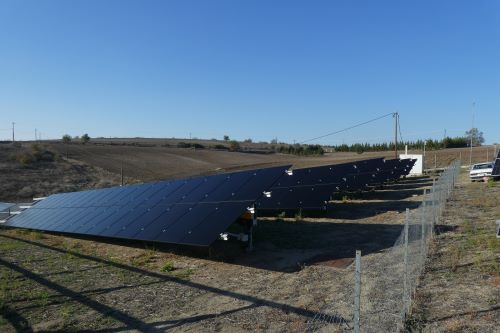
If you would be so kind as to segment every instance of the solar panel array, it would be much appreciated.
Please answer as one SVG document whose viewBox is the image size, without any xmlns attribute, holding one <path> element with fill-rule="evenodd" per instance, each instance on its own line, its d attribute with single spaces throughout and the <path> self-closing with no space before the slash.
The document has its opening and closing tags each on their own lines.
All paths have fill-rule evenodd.
<svg viewBox="0 0 500 333">
<path fill-rule="evenodd" d="M 151 183 L 129 186 L 52 195 L 19 215 L 7 220 L 6 226 L 76 234 L 162 242 L 169 243 L 208 246 L 258 199 L 262 196 L 264 191 L 270 188 L 289 166 L 278 167 L 187 179 Z"/>
<path fill-rule="evenodd" d="M 500 176 L 500 151 L 499 151 L 497 156 L 495 162 L 492 172 L 492 175 L 495 176 Z"/>
<path fill-rule="evenodd" d="M 292 174 L 286 172 L 291 166 L 284 166 L 186 179 L 175 180 L 52 195 L 6 221 L 5 226 L 73 234 L 205 246 L 212 243 L 248 210 L 253 207 L 258 210 L 273 209 L 316 209 L 324 207 L 334 192 L 363 190 L 374 184 L 379 184 L 408 174 L 416 160 L 404 159 L 385 160 L 380 157 L 356 162 L 293 170 Z"/>
<path fill-rule="evenodd" d="M 274 210 L 319 209 L 326 206 L 327 202 L 335 192 L 364 190 L 371 185 L 385 182 L 392 179 L 397 179 L 409 173 L 416 160 L 405 159 L 385 160 L 381 158 L 372 159 L 348 163 L 293 170 L 293 175 L 283 175 L 270 190 L 271 198 L 258 201 L 256 207 L 261 210 Z"/>
</svg>

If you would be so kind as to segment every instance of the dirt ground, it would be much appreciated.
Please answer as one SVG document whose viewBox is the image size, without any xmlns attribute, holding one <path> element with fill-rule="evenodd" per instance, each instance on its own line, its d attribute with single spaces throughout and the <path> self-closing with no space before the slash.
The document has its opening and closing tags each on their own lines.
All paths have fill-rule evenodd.
<svg viewBox="0 0 500 333">
<path fill-rule="evenodd" d="M 401 231 L 405 207 L 414 208 L 419 204 L 421 189 L 430 185 L 429 178 L 402 181 L 379 190 L 334 202 L 324 215 L 312 217 L 300 216 L 289 218 L 263 217 L 259 222 L 255 235 L 255 251 L 246 254 L 236 242 L 218 242 L 208 251 L 179 248 L 174 249 L 151 244 L 105 243 L 92 239 L 77 239 L 56 235 L 18 230 L 0 230 L 0 288 L 2 316 L 1 332 L 26 331 L 72 331 L 113 332 L 117 331 L 228 332 L 303 332 L 308 322 L 326 305 L 338 299 L 347 299 L 344 305 L 345 321 L 350 322 L 353 259 L 356 249 L 362 249 L 365 260 L 374 260 L 392 246 Z"/>
<path fill-rule="evenodd" d="M 500 326 L 500 239 L 495 237 L 495 221 L 500 219 L 500 182 L 488 183 L 481 182 L 471 183 L 464 172 L 449 202 L 442 221 L 442 226 L 454 231 L 440 234 L 435 240 L 424 276 L 418 289 L 414 313 L 410 321 L 410 326 L 414 331 L 425 332 L 497 332 Z"/>
</svg>

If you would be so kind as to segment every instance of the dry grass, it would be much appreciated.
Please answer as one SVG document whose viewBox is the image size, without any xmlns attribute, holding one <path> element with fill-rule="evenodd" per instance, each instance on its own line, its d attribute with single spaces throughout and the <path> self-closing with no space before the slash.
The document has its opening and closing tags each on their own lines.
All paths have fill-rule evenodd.
<svg viewBox="0 0 500 333">
<path fill-rule="evenodd" d="M 40 197 L 60 192 L 68 192 L 91 188 L 107 187 L 119 184 L 120 180 L 118 176 L 97 167 L 93 167 L 79 161 L 67 161 L 57 156 L 52 160 L 46 160 L 42 159 L 25 164 L 22 160 L 10 157 L 15 156 L 23 156 L 31 154 L 34 148 L 29 145 L 13 146 L 4 144 L 0 146 L 0 201 L 24 202 L 31 201 L 33 197 Z M 50 149 L 46 147 L 42 149 Z"/>
<path fill-rule="evenodd" d="M 424 332 L 496 332 L 500 324 L 498 313 L 500 309 L 500 240 L 495 237 L 495 221 L 500 215 L 500 186 L 483 183 L 471 183 L 464 172 L 460 183 L 448 205 L 444 218 L 444 224 L 450 227 L 456 227 L 454 231 L 440 234 L 435 238 L 436 246 L 431 249 L 431 259 L 418 291 L 413 315 L 410 321 L 409 330 Z"/>
</svg>

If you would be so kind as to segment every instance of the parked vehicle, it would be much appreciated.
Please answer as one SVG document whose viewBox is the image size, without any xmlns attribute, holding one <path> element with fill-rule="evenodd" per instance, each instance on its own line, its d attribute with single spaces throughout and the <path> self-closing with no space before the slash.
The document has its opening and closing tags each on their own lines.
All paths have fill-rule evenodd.
<svg viewBox="0 0 500 333">
<path fill-rule="evenodd" d="M 491 176 L 493 169 L 493 163 L 491 162 L 484 162 L 482 163 L 474 164 L 471 169 L 470 172 L 470 177 L 471 181 L 480 180 L 481 180 L 485 177 Z"/>
</svg>

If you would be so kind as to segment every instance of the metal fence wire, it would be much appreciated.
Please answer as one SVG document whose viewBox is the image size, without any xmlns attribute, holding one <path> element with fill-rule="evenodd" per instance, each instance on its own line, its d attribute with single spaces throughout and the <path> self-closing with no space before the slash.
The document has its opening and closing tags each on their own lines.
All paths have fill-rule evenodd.
<svg viewBox="0 0 500 333">
<path fill-rule="evenodd" d="M 458 160 L 451 163 L 428 190 L 424 190 L 423 200 L 419 207 L 411 211 L 406 209 L 405 223 L 399 236 L 391 248 L 381 253 L 375 253 L 363 258 L 357 250 L 355 264 L 347 275 L 342 277 L 343 283 L 347 290 L 333 298 L 314 318 L 307 323 L 307 332 L 400 332 L 404 329 L 405 321 L 411 310 L 415 292 L 425 265 L 429 244 L 429 240 L 433 237 L 434 227 L 438 224 L 447 200 L 454 187 L 460 171 L 460 163 Z"/>
</svg>

